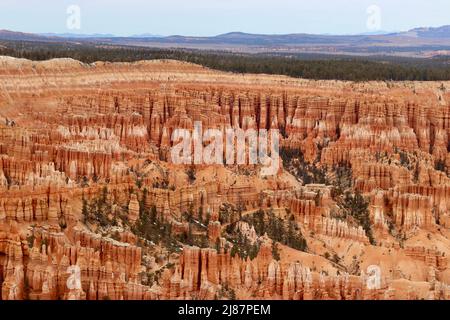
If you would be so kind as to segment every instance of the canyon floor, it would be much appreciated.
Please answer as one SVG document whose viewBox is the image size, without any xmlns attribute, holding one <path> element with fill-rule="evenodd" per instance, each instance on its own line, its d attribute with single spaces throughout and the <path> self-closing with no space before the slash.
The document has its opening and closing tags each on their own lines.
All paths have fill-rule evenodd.
<svg viewBox="0 0 450 320">
<path fill-rule="evenodd" d="M 305 80 L 279 76 L 226 73 L 210 70 L 194 64 L 165 60 L 119 63 L 84 64 L 68 58 L 37 62 L 0 56 L 0 297 L 4 300 L 84 299 L 88 300 L 201 299 L 329 299 L 344 300 L 367 299 L 450 299 L 450 271 L 448 265 L 450 247 L 450 82 L 354 82 Z M 200 120 L 205 129 L 279 129 L 282 166 L 275 176 L 261 176 L 261 165 L 178 165 L 170 161 L 173 131 L 180 128 L 191 129 Z"/>
</svg>

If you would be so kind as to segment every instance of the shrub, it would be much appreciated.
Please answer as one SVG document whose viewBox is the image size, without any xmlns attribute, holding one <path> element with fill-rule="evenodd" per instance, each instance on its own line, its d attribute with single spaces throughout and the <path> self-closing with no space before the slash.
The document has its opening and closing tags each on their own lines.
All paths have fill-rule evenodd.
<svg viewBox="0 0 450 320">
<path fill-rule="evenodd" d="M 349 193 L 351 192 L 346 192 L 344 197 L 339 204 L 344 211 L 346 215 L 352 217 L 362 226 L 366 233 L 369 239 L 370 243 L 375 245 L 375 240 L 373 236 L 369 214 L 368 206 L 369 202 L 365 200 L 359 191 L 354 194 Z"/>
</svg>

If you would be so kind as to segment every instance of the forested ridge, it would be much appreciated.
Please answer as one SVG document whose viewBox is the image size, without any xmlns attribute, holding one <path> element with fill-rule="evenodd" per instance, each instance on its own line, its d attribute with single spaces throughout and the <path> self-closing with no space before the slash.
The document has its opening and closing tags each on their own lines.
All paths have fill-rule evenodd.
<svg viewBox="0 0 450 320">
<path fill-rule="evenodd" d="M 241 54 L 226 52 L 175 49 L 160 49 L 140 47 L 116 46 L 83 43 L 52 43 L 21 41 L 0 41 L 0 55 L 4 55 L 33 60 L 46 60 L 54 58 L 72 58 L 87 63 L 98 61 L 123 62 L 131 62 L 140 60 L 171 59 L 194 63 L 218 70 L 240 73 L 255 73 L 276 74 L 308 79 L 330 79 L 356 81 L 367 81 L 372 80 L 391 81 L 439 81 L 450 80 L 450 57 L 444 57 L 424 59 L 381 57 L 361 57 L 310 55 L 295 55 Z"/>
</svg>

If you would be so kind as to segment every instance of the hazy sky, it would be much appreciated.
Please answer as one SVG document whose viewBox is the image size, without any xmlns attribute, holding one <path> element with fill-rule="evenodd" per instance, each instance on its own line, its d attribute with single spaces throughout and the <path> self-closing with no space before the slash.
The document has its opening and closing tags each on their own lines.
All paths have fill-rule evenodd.
<svg viewBox="0 0 450 320">
<path fill-rule="evenodd" d="M 178 34 L 187 35 L 215 35 L 232 31 L 239 31 L 253 33 L 281 34 L 286 33 L 323 33 L 340 34 L 363 33 L 373 31 L 367 27 L 368 14 L 367 9 L 372 5 L 377 5 L 380 10 L 380 30 L 395 31 L 405 30 L 420 26 L 437 26 L 450 24 L 450 0 L 444 0 L 0 0 L 0 29 L 39 33 L 49 32 L 62 33 L 110 33 L 120 35 L 126 35 L 148 33 L 164 35 Z M 80 29 L 67 28 L 67 8 L 71 5 L 77 5 L 80 9 Z"/>
</svg>

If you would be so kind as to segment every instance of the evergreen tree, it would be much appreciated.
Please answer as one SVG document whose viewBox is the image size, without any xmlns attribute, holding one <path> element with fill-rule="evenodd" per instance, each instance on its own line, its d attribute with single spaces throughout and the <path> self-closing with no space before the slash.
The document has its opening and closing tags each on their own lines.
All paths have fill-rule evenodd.
<svg viewBox="0 0 450 320">
<path fill-rule="evenodd" d="M 279 251 L 278 244 L 275 242 L 273 242 L 272 245 L 272 255 L 273 259 L 277 260 L 278 262 L 281 259 Z"/>
</svg>

